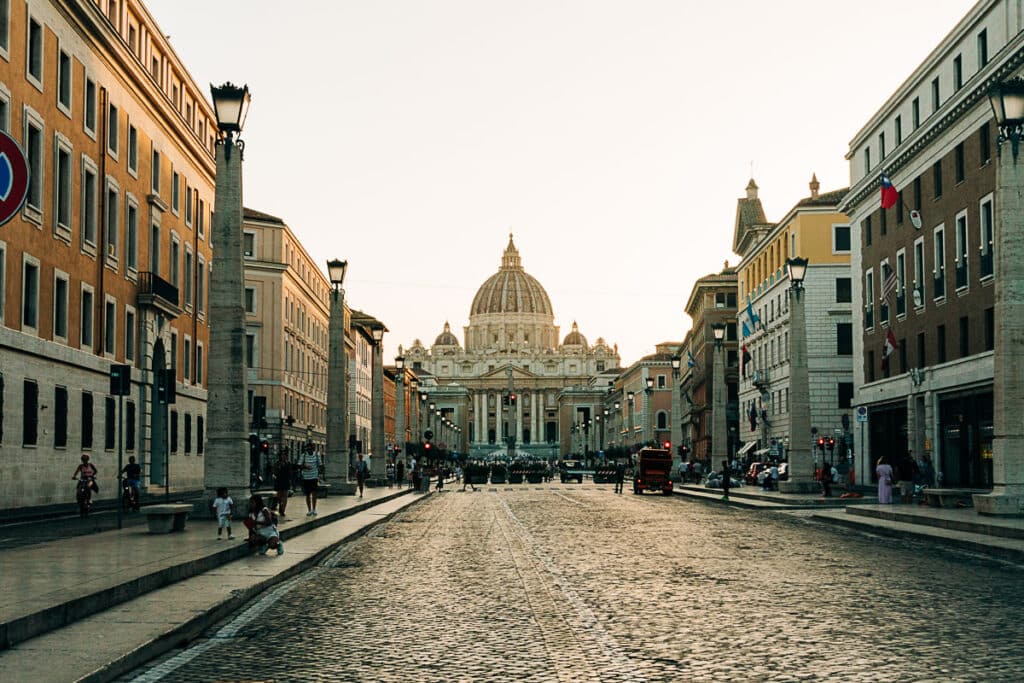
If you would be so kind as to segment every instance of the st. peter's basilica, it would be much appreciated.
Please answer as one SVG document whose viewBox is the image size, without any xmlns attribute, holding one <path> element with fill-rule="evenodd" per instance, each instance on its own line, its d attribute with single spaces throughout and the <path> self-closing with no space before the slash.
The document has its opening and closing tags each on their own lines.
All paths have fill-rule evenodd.
<svg viewBox="0 0 1024 683">
<path fill-rule="evenodd" d="M 481 285 L 472 303 L 462 345 L 447 322 L 428 350 L 418 338 L 405 353 L 406 363 L 420 379 L 422 388 L 443 415 L 464 428 L 461 449 L 468 449 L 470 457 L 480 457 L 506 448 L 508 433 L 515 435 L 515 448 L 536 457 L 555 458 L 571 450 L 571 432 L 574 425 L 590 425 L 599 416 L 603 398 L 614 378 L 620 373 L 618 350 L 599 337 L 591 346 L 574 321 L 571 331 L 560 341 L 551 300 L 540 282 L 525 271 L 511 234 L 498 271 Z M 515 395 L 514 406 L 508 396 Z"/>
</svg>

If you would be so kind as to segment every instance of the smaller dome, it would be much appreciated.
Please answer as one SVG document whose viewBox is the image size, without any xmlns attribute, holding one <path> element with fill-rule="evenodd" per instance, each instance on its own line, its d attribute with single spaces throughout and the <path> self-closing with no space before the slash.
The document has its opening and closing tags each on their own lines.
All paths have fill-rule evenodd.
<svg viewBox="0 0 1024 683">
<path fill-rule="evenodd" d="M 563 341 L 563 346 L 580 346 L 586 348 L 587 344 L 586 338 L 579 332 L 577 323 L 574 321 L 572 325 L 572 330 L 565 338 Z"/>
<path fill-rule="evenodd" d="M 457 347 L 460 346 L 458 339 L 451 331 L 449 323 L 446 321 L 443 332 L 437 337 L 434 343 L 435 346 L 453 346 Z"/>
</svg>

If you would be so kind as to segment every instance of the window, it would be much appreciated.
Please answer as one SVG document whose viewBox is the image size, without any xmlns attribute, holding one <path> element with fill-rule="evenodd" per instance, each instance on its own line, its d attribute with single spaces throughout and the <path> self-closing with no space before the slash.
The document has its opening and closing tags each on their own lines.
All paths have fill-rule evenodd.
<svg viewBox="0 0 1024 683">
<path fill-rule="evenodd" d="M 902 120 L 900 115 L 896 116 L 894 121 L 895 135 L 895 141 L 896 145 L 901 144 L 903 139 L 902 126 Z"/>
<path fill-rule="evenodd" d="M 173 372 L 175 379 L 177 378 L 178 358 L 178 334 L 176 330 L 172 330 L 171 339 L 169 365 Z"/>
<path fill-rule="evenodd" d="M 116 314 L 116 301 L 109 298 L 106 299 L 104 309 L 104 353 L 112 356 L 115 352 L 116 346 L 116 327 L 117 323 Z"/>
<path fill-rule="evenodd" d="M 38 432 L 38 384 L 33 380 L 25 379 L 23 383 L 23 446 L 34 446 L 37 444 Z"/>
<path fill-rule="evenodd" d="M 925 368 L 927 364 L 926 351 L 926 337 L 924 332 L 919 332 L 917 335 L 917 368 Z"/>
<path fill-rule="evenodd" d="M 864 172 L 866 176 L 871 170 L 871 151 L 870 147 L 865 147 L 863 154 L 864 162 Z"/>
<path fill-rule="evenodd" d="M 192 340 L 187 334 L 184 338 L 183 357 L 183 377 L 187 383 L 191 378 L 191 366 Z"/>
<path fill-rule="evenodd" d="M 5 132 L 10 132 L 10 93 L 8 92 L 0 85 L 0 128 Z M 0 0 L 0 7 L 2 7 L 4 0 Z"/>
<path fill-rule="evenodd" d="M 91 393 L 83 392 L 81 404 L 81 447 L 84 449 L 91 449 L 93 444 L 93 397 Z"/>
<path fill-rule="evenodd" d="M 82 179 L 82 238 L 85 245 L 95 246 L 97 242 L 98 184 L 96 169 L 92 162 L 83 157 Z"/>
<path fill-rule="evenodd" d="M 67 274 L 55 270 L 54 281 L 53 312 L 53 335 L 55 339 L 66 340 L 68 333 L 68 303 L 69 283 Z"/>
<path fill-rule="evenodd" d="M 896 288 L 889 280 L 890 274 L 893 272 L 887 259 L 879 264 L 879 271 L 882 281 L 879 318 L 881 324 L 885 324 L 889 322 L 890 297 L 892 290 Z"/>
<path fill-rule="evenodd" d="M 959 90 L 963 85 L 963 76 L 962 55 L 958 54 L 953 61 L 953 81 L 954 91 Z"/>
<path fill-rule="evenodd" d="M 921 177 L 919 176 L 914 179 L 913 184 L 914 208 L 920 209 L 922 204 L 922 184 Z"/>
<path fill-rule="evenodd" d="M 151 224 L 150 245 L 150 270 L 156 274 L 160 274 L 160 229 L 159 225 Z"/>
<path fill-rule="evenodd" d="M 196 308 L 201 317 L 205 311 L 205 297 L 207 270 L 205 261 L 201 253 L 198 257 L 196 288 Z"/>
<path fill-rule="evenodd" d="M 255 291 L 255 287 L 246 287 L 244 291 L 244 297 L 245 311 L 250 314 L 256 314 Z"/>
<path fill-rule="evenodd" d="M 837 384 L 838 404 L 837 408 L 844 409 L 852 408 L 852 401 L 854 393 L 854 386 L 852 382 L 841 382 Z"/>
<path fill-rule="evenodd" d="M 129 125 L 128 132 L 128 156 L 127 163 L 129 172 L 133 175 L 137 175 L 138 163 L 138 146 L 137 131 L 135 126 Z"/>
<path fill-rule="evenodd" d="M 198 206 L 199 208 L 197 222 L 197 231 L 200 238 L 204 237 L 205 233 L 205 227 L 204 218 L 206 214 L 205 203 L 203 200 L 198 200 Z M 211 214 L 211 222 L 212 220 L 212 212 Z"/>
<path fill-rule="evenodd" d="M 59 135 L 56 140 L 56 145 L 54 179 L 54 221 L 55 232 L 66 239 L 70 239 L 72 216 L 72 194 L 73 190 L 72 181 L 72 154 L 69 144 Z"/>
<path fill-rule="evenodd" d="M 193 308 L 193 288 L 194 266 L 194 259 L 193 254 L 190 248 L 186 248 L 185 257 L 184 280 L 184 302 L 187 309 Z"/>
<path fill-rule="evenodd" d="M 989 123 L 987 121 L 979 130 L 979 142 L 980 162 L 982 166 L 986 165 L 991 159 L 991 143 Z"/>
<path fill-rule="evenodd" d="M 865 304 L 865 318 L 864 327 L 868 330 L 872 329 L 874 325 L 874 283 L 873 270 L 869 269 L 865 272 L 864 298 Z"/>
<path fill-rule="evenodd" d="M 89 285 L 82 284 L 81 301 L 80 332 L 80 343 L 83 348 L 91 348 L 93 344 L 93 290 Z"/>
<path fill-rule="evenodd" d="M 197 342 L 196 347 L 195 378 L 195 383 L 202 386 L 205 363 L 204 360 L 204 347 L 201 342 Z"/>
<path fill-rule="evenodd" d="M 116 446 L 116 400 L 112 397 L 105 397 L 104 433 L 104 448 L 107 450 L 113 450 Z"/>
<path fill-rule="evenodd" d="M 105 225 L 106 243 L 106 256 L 108 261 L 116 262 L 118 257 L 119 226 L 120 198 L 120 194 L 116 186 L 112 185 L 112 181 L 109 178 L 106 193 L 106 205 L 105 209 L 106 215 Z"/>
<path fill-rule="evenodd" d="M 130 271 L 137 271 L 138 267 L 138 208 L 133 197 L 129 195 L 126 199 L 126 222 L 125 245 L 125 260 L 126 268 Z"/>
<path fill-rule="evenodd" d="M 95 138 L 96 128 L 97 104 L 97 90 L 95 81 L 87 78 L 86 81 L 84 102 L 83 123 L 85 131 Z"/>
<path fill-rule="evenodd" d="M 0 51 L 5 59 L 10 57 L 8 53 L 10 46 L 10 0 L 0 0 Z"/>
<path fill-rule="evenodd" d="M 964 143 L 962 142 L 955 147 L 954 152 L 955 178 L 956 183 L 964 182 L 965 176 Z"/>
<path fill-rule="evenodd" d="M 885 134 L 884 132 L 881 132 L 878 137 L 879 153 L 879 161 L 883 161 L 886 157 Z"/>
<path fill-rule="evenodd" d="M 843 278 L 835 278 L 836 292 L 836 303 L 852 303 L 852 291 L 851 278 L 845 277 Z"/>
<path fill-rule="evenodd" d="M 44 169 L 42 165 L 43 155 L 43 126 L 42 122 L 26 110 L 25 115 L 25 151 L 31 170 L 26 201 L 27 207 L 32 210 L 38 215 L 35 222 L 41 222 L 41 215 L 43 204 L 43 193 Z"/>
<path fill-rule="evenodd" d="M 933 180 L 934 198 L 940 198 L 943 192 L 942 183 L 942 169 L 941 160 L 935 163 L 932 168 Z"/>
<path fill-rule="evenodd" d="M 192 449 L 192 415 L 186 413 L 184 417 L 184 451 L 186 454 L 190 454 Z"/>
<path fill-rule="evenodd" d="M 879 230 L 880 236 L 885 236 L 887 233 L 887 210 L 882 209 L 879 213 Z"/>
<path fill-rule="evenodd" d="M 914 256 L 913 271 L 912 296 L 913 305 L 917 311 L 924 307 L 924 274 L 925 270 L 924 255 L 924 237 L 917 239 L 914 243 L 913 252 Z"/>
<path fill-rule="evenodd" d="M 900 365 L 900 373 L 906 373 L 908 368 L 907 355 L 907 347 L 905 338 L 898 339 L 898 349 Z"/>
<path fill-rule="evenodd" d="M 126 361 L 133 361 L 135 357 L 136 333 L 136 315 L 133 309 L 126 307 L 125 314 L 125 333 L 124 337 L 125 341 L 124 357 Z"/>
<path fill-rule="evenodd" d="M 969 354 L 970 350 L 969 337 L 969 320 L 968 316 L 963 316 L 959 318 L 959 348 L 960 358 L 966 358 Z"/>
<path fill-rule="evenodd" d="M 249 368 L 255 368 L 255 348 L 256 338 L 254 333 L 246 333 L 246 345 L 245 350 L 246 366 Z"/>
<path fill-rule="evenodd" d="M 978 65 L 979 70 L 986 66 L 989 59 L 987 37 L 987 29 L 983 29 L 977 36 L 977 43 Z"/>
<path fill-rule="evenodd" d="M 990 307 L 984 310 L 984 351 L 990 351 L 994 349 L 994 338 L 995 334 L 994 325 L 994 307 Z"/>
<path fill-rule="evenodd" d="M 135 450 L 136 432 L 136 410 L 134 401 L 127 401 L 125 404 L 125 417 L 124 421 L 125 437 L 125 450 L 130 451 Z"/>
<path fill-rule="evenodd" d="M 193 193 L 186 183 L 185 196 L 185 222 L 187 226 L 191 226 L 193 221 Z"/>
<path fill-rule="evenodd" d="M 897 316 L 906 316 L 906 254 L 904 249 L 897 250 L 896 261 L 896 274 L 897 278 L 896 289 L 896 312 Z"/>
<path fill-rule="evenodd" d="M 251 232 L 245 232 L 243 235 L 243 252 L 245 258 L 255 258 L 255 234 Z"/>
<path fill-rule="evenodd" d="M 23 258 L 22 291 L 22 313 L 21 324 L 22 330 L 36 334 L 39 326 L 38 308 L 39 304 L 39 291 L 40 265 L 38 260 L 25 254 Z"/>
<path fill-rule="evenodd" d="M 68 393 L 66 387 L 60 386 L 56 386 L 54 392 L 54 448 L 65 448 L 67 444 Z"/>
<path fill-rule="evenodd" d="M 945 324 L 937 326 L 936 336 L 937 362 L 942 363 L 946 362 L 947 358 L 946 349 L 946 333 Z"/>
<path fill-rule="evenodd" d="M 993 206 L 991 194 L 982 199 L 980 206 L 980 262 L 979 277 L 983 279 L 993 276 L 994 272 L 993 255 L 993 241 L 994 237 L 993 218 Z"/>
<path fill-rule="evenodd" d="M 119 131 L 118 130 L 118 108 L 114 105 L 109 103 L 108 110 L 108 128 L 107 145 L 109 153 L 116 159 L 118 154 Z"/>
<path fill-rule="evenodd" d="M 43 66 L 44 48 L 43 43 L 44 37 L 42 24 L 34 18 L 30 17 L 28 27 L 26 73 L 29 81 L 35 85 L 40 91 L 43 87 Z"/>
<path fill-rule="evenodd" d="M 159 151 L 153 148 L 152 153 L 152 163 L 151 172 L 152 170 L 151 187 L 152 193 L 159 196 L 161 187 L 160 174 L 161 176 L 161 156 Z"/>
<path fill-rule="evenodd" d="M 966 288 L 968 284 L 969 269 L 968 262 L 968 231 L 966 210 L 957 215 L 956 220 L 955 245 L 956 245 L 955 261 L 956 271 L 956 288 L 959 290 Z"/>
<path fill-rule="evenodd" d="M 171 202 L 171 207 L 172 211 L 176 216 L 179 212 L 180 198 L 180 175 L 176 172 L 172 171 Z"/>
<path fill-rule="evenodd" d="M 938 300 L 945 297 L 945 280 L 944 261 L 945 257 L 944 246 L 944 226 L 939 226 L 934 230 L 933 269 L 934 298 Z"/>
<path fill-rule="evenodd" d="M 916 130 L 920 125 L 920 105 L 919 98 L 915 97 L 912 101 L 912 121 L 913 129 Z"/>
<path fill-rule="evenodd" d="M 69 54 L 61 49 L 58 56 L 57 93 L 58 107 L 66 114 L 71 117 L 72 95 L 72 63 Z"/>
<path fill-rule="evenodd" d="M 172 235 L 170 253 L 170 282 L 176 287 L 180 287 L 180 241 L 176 235 Z"/>
<path fill-rule="evenodd" d="M 932 109 L 933 113 L 937 111 L 941 104 L 940 89 L 939 78 L 935 77 L 931 83 Z"/>
<path fill-rule="evenodd" d="M 862 230 L 864 237 L 865 246 L 870 246 L 872 243 L 872 218 L 869 214 L 862 222 Z"/>
<path fill-rule="evenodd" d="M 205 423 L 203 415 L 196 416 L 196 453 L 200 455 L 204 452 Z"/>
<path fill-rule="evenodd" d="M 849 356 L 853 354 L 852 323 L 837 323 L 836 327 L 837 337 L 837 355 L 842 356 Z"/>
<path fill-rule="evenodd" d="M 847 225 L 837 225 L 833 227 L 833 253 L 849 252 L 851 244 L 850 235 L 850 227 Z"/>
<path fill-rule="evenodd" d="M 170 414 L 170 451 L 174 453 L 178 452 L 178 413 L 176 410 L 172 410 Z"/>
</svg>

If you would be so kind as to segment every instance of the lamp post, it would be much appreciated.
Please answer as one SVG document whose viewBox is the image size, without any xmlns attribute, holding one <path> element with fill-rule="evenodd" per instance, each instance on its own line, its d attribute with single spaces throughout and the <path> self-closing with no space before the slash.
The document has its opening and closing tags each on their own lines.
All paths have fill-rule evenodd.
<svg viewBox="0 0 1024 683">
<path fill-rule="evenodd" d="M 788 458 L 789 468 L 788 481 L 779 481 L 779 491 L 789 493 L 805 493 L 818 491 L 818 486 L 815 481 L 811 447 L 811 429 L 808 362 L 803 285 L 809 259 L 794 257 L 787 260 L 790 283 L 789 293 L 790 301 L 790 328 L 791 332 L 790 351 L 790 446 Z"/>
<path fill-rule="evenodd" d="M 411 378 L 409 383 L 410 387 L 409 401 L 410 425 L 412 432 L 408 441 L 414 443 L 418 441 L 419 437 L 419 401 L 418 380 L 415 378 Z M 401 456 L 404 461 L 407 453 L 404 443 Z"/>
<path fill-rule="evenodd" d="M 371 443 L 370 476 L 377 483 L 385 477 L 385 459 L 384 404 L 383 359 L 382 341 L 386 328 L 378 322 L 371 327 L 371 333 L 373 341 L 372 372 L 371 423 Z"/>
<path fill-rule="evenodd" d="M 627 415 L 628 421 L 627 432 L 629 437 L 630 451 L 632 454 L 632 447 L 634 442 L 633 423 L 634 402 L 635 396 L 635 392 L 631 391 L 627 391 Z"/>
<path fill-rule="evenodd" d="M 347 270 L 347 262 L 335 259 L 327 262 L 329 278 L 332 285 L 329 324 L 327 414 L 327 450 L 325 464 L 325 478 L 331 486 L 341 487 L 348 480 L 347 443 L 347 354 L 345 346 L 344 313 L 344 291 L 342 287 Z"/>
<path fill-rule="evenodd" d="M 249 490 L 250 484 L 249 434 L 247 412 L 246 335 L 244 303 L 242 166 L 244 143 L 232 137 L 243 129 L 250 100 L 249 88 L 226 83 L 219 87 L 210 86 L 219 133 L 216 148 L 215 210 L 211 236 L 214 258 L 209 290 L 210 328 L 207 415 L 207 450 L 204 459 L 204 478 L 205 498 L 212 500 L 218 488 L 225 487 L 235 492 Z M 210 505 L 208 501 L 202 504 L 206 514 Z"/>
<path fill-rule="evenodd" d="M 654 441 L 653 414 L 652 403 L 654 383 L 654 379 L 649 376 L 645 379 L 644 412 L 644 428 L 642 434 L 643 446 Z"/>
<path fill-rule="evenodd" d="M 604 424 L 601 414 L 596 414 L 594 419 L 597 424 L 598 434 L 598 450 L 600 453 L 600 457 L 603 458 L 604 440 Z"/>
<path fill-rule="evenodd" d="M 994 230 L 995 245 L 989 246 L 989 253 L 995 252 L 994 270 L 995 328 L 993 395 L 993 490 L 990 494 L 974 495 L 974 506 L 980 514 L 1024 516 L 1024 431 L 1019 412 L 1024 396 L 1024 280 L 1024 234 L 1020 229 L 1024 216 L 1024 167 L 1018 163 L 1019 142 L 1024 133 L 1024 80 L 1016 78 L 997 86 L 989 95 L 998 126 Z M 1004 154 L 1003 143 L 1009 141 L 1011 154 Z"/>
<path fill-rule="evenodd" d="M 395 357 L 396 379 L 396 406 L 395 429 L 395 451 L 393 456 L 396 460 L 400 452 L 404 453 L 406 440 L 405 435 L 406 428 L 405 420 L 404 358 L 401 354 L 401 347 L 399 347 L 399 355 Z"/>
<path fill-rule="evenodd" d="M 712 386 L 713 397 L 712 408 L 712 449 L 711 466 L 713 471 L 717 463 L 728 459 L 727 427 L 726 414 L 726 395 L 727 391 L 725 383 L 723 343 L 727 326 L 720 323 L 711 324 L 714 340 L 714 354 Z"/>
<path fill-rule="evenodd" d="M 679 379 L 681 364 L 681 357 L 675 354 L 671 358 L 671 408 L 670 442 L 674 450 L 673 457 L 673 471 L 680 472 L 681 460 L 679 453 L 682 442 L 681 417 L 680 412 L 680 394 Z"/>
<path fill-rule="evenodd" d="M 615 401 L 613 404 L 614 412 L 616 416 L 617 428 L 620 434 L 622 431 L 622 424 L 621 405 L 621 401 Z M 622 443 L 624 444 L 625 440 L 623 438 Z M 620 448 L 622 445 L 620 443 Z"/>
</svg>

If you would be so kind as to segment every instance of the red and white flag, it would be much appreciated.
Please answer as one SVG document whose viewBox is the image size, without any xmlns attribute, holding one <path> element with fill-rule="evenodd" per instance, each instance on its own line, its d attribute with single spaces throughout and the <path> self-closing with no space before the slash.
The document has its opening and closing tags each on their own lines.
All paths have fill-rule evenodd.
<svg viewBox="0 0 1024 683">
<path fill-rule="evenodd" d="M 898 343 L 891 328 L 889 329 L 883 347 L 884 358 L 888 358 L 898 347 Z"/>
<path fill-rule="evenodd" d="M 881 208 L 886 209 L 890 208 L 896 204 L 899 197 L 899 193 L 886 175 L 882 174 L 880 179 L 881 189 Z"/>
</svg>

